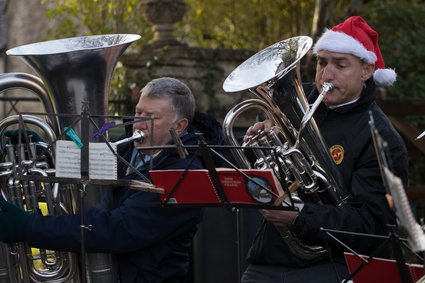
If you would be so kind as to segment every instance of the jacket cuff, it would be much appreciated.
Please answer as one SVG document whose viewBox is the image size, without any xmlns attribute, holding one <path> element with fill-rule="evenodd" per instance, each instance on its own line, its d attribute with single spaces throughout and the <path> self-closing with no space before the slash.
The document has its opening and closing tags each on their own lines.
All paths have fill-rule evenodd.
<svg viewBox="0 0 425 283">
<path fill-rule="evenodd" d="M 304 228 L 307 221 L 307 212 L 309 209 L 309 204 L 304 204 L 304 206 L 299 212 L 297 216 L 294 220 L 292 225 L 293 227 L 293 232 L 294 232 L 298 235 L 302 233 Z"/>
</svg>

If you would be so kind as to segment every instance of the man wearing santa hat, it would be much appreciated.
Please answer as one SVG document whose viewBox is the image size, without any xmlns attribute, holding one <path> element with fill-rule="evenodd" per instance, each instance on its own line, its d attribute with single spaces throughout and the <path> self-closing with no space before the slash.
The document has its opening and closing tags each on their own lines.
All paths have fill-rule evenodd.
<svg viewBox="0 0 425 283">
<path fill-rule="evenodd" d="M 375 101 L 376 91 L 379 86 L 393 85 L 397 77 L 394 70 L 385 68 L 384 61 L 378 45 L 378 34 L 360 16 L 354 16 L 330 29 L 326 30 L 313 47 L 313 52 L 317 58 L 317 63 L 314 89 L 307 98 L 312 103 L 316 100 L 324 83 L 331 83 L 333 88 L 324 98 L 314 115 L 315 120 L 324 138 L 342 178 L 342 182 L 350 193 L 346 202 L 339 206 L 328 204 L 320 205 L 306 200 L 301 211 L 260 210 L 265 220 L 260 228 L 248 255 L 249 266 L 242 276 L 242 283 L 259 282 L 339 282 L 348 276 L 348 271 L 343 255 L 345 248 L 336 241 L 328 239 L 336 266 L 331 265 L 328 255 L 311 260 L 295 255 L 291 252 L 287 242 L 282 241 L 278 230 L 283 227 L 290 226 L 298 239 L 302 242 L 311 246 L 324 246 L 322 228 L 373 235 L 389 235 L 389 225 L 395 224 L 395 216 L 386 199 L 386 189 L 382 179 L 375 149 L 373 143 L 369 122 L 372 114 L 378 132 L 388 144 L 392 172 L 400 178 L 407 187 L 407 153 L 403 141 Z M 338 234 L 337 237 L 356 252 L 368 255 L 377 248 L 383 240 L 370 237 L 364 237 L 347 234 Z M 267 121 L 254 124 L 248 131 L 248 136 L 260 129 L 270 130 L 271 122 Z"/>
</svg>

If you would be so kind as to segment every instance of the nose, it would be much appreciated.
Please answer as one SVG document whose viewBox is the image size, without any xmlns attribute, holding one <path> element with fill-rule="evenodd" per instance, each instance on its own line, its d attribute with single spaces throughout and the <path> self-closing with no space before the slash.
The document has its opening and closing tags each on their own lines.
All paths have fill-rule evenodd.
<svg viewBox="0 0 425 283">
<path fill-rule="evenodd" d="M 322 74 L 321 77 L 324 82 L 331 82 L 333 78 L 333 71 L 332 67 L 328 64 L 327 66 L 323 68 Z"/>
<path fill-rule="evenodd" d="M 149 121 L 143 120 L 138 120 L 137 122 L 137 119 L 133 125 L 133 130 L 135 129 L 146 130 L 148 129 L 148 125 Z"/>
<path fill-rule="evenodd" d="M 134 124 L 135 125 L 137 129 L 143 130 L 147 130 L 148 128 L 148 123 L 146 121 L 142 121 Z"/>
</svg>

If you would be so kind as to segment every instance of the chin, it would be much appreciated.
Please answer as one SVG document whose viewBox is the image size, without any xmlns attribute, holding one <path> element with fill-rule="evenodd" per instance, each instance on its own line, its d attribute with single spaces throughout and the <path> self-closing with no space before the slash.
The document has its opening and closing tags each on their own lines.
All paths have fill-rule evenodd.
<svg viewBox="0 0 425 283">
<path fill-rule="evenodd" d="M 134 146 L 135 148 L 142 147 L 144 147 L 148 145 L 144 143 L 142 143 L 134 142 Z"/>
<path fill-rule="evenodd" d="M 332 95 L 330 92 L 323 100 L 324 103 L 329 106 L 336 105 L 340 103 L 337 99 L 333 99 Z M 335 98 L 337 98 L 336 96 Z"/>
</svg>

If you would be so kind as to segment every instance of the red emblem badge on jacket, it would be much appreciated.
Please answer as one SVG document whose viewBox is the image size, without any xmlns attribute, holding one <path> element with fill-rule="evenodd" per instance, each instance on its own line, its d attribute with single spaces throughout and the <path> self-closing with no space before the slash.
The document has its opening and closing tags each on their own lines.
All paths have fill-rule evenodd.
<svg viewBox="0 0 425 283">
<path fill-rule="evenodd" d="M 343 161 L 344 155 L 344 148 L 340 145 L 332 145 L 334 146 L 330 147 L 330 153 L 335 163 L 338 165 Z"/>
</svg>

